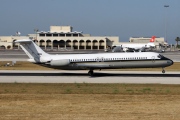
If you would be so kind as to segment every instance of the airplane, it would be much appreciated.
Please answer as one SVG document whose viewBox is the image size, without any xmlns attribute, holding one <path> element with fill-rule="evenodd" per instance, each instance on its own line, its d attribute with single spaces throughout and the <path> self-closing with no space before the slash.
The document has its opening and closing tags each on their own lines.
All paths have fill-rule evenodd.
<svg viewBox="0 0 180 120">
<path fill-rule="evenodd" d="M 155 44 L 153 43 L 155 40 L 156 36 L 152 36 L 149 43 L 145 44 L 135 44 L 137 43 L 129 44 L 125 44 L 117 45 L 113 45 L 113 49 L 112 52 L 121 52 L 124 51 L 122 52 L 133 51 L 137 51 L 142 52 L 146 50 L 144 49 L 153 48 L 155 47 Z"/>
<path fill-rule="evenodd" d="M 28 61 L 37 64 L 48 67 L 57 69 L 72 70 L 89 70 L 88 74 L 92 77 L 94 73 L 93 70 L 110 69 L 114 69 L 135 68 L 152 68 L 161 67 L 162 69 L 162 73 L 166 73 L 165 72 L 164 68 L 173 64 L 173 62 L 171 59 L 167 58 L 162 55 L 158 53 L 150 52 L 138 52 L 124 53 L 126 52 L 120 53 L 106 53 L 86 54 L 63 54 L 55 55 L 49 54 L 45 52 L 37 45 L 31 40 L 29 39 L 23 39 L 21 40 L 16 40 L 15 42 L 20 44 L 20 46 L 28 56 L 29 57 Z"/>
</svg>

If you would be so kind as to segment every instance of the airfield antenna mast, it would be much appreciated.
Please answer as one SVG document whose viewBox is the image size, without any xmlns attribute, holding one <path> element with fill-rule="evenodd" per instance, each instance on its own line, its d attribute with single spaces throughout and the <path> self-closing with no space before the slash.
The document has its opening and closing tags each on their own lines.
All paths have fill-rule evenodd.
<svg viewBox="0 0 180 120">
<path fill-rule="evenodd" d="M 167 16 L 168 18 L 167 14 L 167 10 L 164 12 L 166 12 L 165 19 L 165 40 L 167 43 Z M 164 5 L 165 8 L 168 8 L 170 6 L 168 5 Z"/>
</svg>

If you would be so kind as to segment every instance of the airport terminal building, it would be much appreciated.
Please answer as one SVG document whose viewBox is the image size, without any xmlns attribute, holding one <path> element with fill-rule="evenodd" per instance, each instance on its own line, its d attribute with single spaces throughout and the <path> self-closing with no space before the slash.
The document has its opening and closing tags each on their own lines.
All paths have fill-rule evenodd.
<svg viewBox="0 0 180 120">
<path fill-rule="evenodd" d="M 137 44 L 149 43 L 151 37 L 130 37 L 129 42 L 119 42 L 119 37 L 117 36 L 92 36 L 89 34 L 85 34 L 82 32 L 73 31 L 73 27 L 71 26 L 50 26 L 50 31 L 41 31 L 35 30 L 37 31 L 33 34 L 29 34 L 26 36 L 20 36 L 19 34 L 11 36 L 0 36 L 0 48 L 3 49 L 20 49 L 19 44 L 15 43 L 14 42 L 14 41 L 22 39 L 31 39 L 44 50 L 103 50 L 107 48 L 107 47 L 112 48 L 112 46 L 118 45 L 121 44 L 130 44 L 139 43 Z M 165 42 L 163 37 L 156 37 L 154 43 L 158 49 L 160 45 L 164 46 L 168 44 Z"/>
<path fill-rule="evenodd" d="M 105 49 L 112 46 L 112 44 L 119 44 L 119 37 L 117 36 L 92 36 L 89 34 L 83 34 L 82 32 L 72 31 L 73 27 L 69 26 L 50 26 L 50 31 L 44 32 L 46 31 L 36 31 L 36 33 L 34 34 L 29 34 L 26 36 L 21 36 L 17 35 L 13 36 L 0 36 L 0 44 L 1 48 L 8 49 L 20 49 L 19 45 L 16 43 L 13 42 L 20 39 L 31 39 L 38 45 L 42 48 L 46 50 L 48 49 L 53 50 L 69 49 L 74 50 L 98 50 Z"/>
</svg>

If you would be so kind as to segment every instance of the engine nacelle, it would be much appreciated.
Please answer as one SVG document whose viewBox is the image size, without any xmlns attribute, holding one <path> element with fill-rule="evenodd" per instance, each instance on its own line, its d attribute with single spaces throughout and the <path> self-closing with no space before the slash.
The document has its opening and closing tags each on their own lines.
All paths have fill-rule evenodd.
<svg viewBox="0 0 180 120">
<path fill-rule="evenodd" d="M 40 62 L 43 63 L 45 63 L 51 60 L 52 59 L 48 56 L 41 56 L 40 58 Z"/>
<path fill-rule="evenodd" d="M 29 62 L 35 63 L 37 62 L 33 59 L 28 59 Z"/>
<path fill-rule="evenodd" d="M 63 59 L 65 60 L 52 60 L 50 63 L 51 66 L 65 66 L 71 63 L 70 62 L 68 59 Z"/>
</svg>

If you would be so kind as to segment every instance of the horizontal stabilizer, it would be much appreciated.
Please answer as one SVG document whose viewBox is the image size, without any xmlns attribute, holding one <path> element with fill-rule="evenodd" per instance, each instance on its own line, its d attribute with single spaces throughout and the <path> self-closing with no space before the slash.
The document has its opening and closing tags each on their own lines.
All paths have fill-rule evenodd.
<svg viewBox="0 0 180 120">
<path fill-rule="evenodd" d="M 28 39 L 23 39 L 21 40 L 16 40 L 15 43 L 23 43 L 34 42 L 32 40 Z"/>
</svg>

